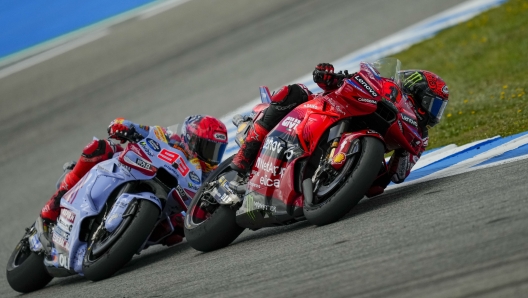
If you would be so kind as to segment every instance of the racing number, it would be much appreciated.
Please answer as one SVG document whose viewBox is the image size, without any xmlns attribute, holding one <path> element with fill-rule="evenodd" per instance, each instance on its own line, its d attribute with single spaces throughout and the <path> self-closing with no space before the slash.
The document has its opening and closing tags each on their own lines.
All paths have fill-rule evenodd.
<svg viewBox="0 0 528 298">
<path fill-rule="evenodd" d="M 189 167 L 188 167 L 183 159 L 177 153 L 170 151 L 166 149 L 162 149 L 162 151 L 158 154 L 158 158 L 172 165 L 175 163 L 178 165 L 177 169 L 183 176 L 187 175 L 189 171 Z"/>
</svg>

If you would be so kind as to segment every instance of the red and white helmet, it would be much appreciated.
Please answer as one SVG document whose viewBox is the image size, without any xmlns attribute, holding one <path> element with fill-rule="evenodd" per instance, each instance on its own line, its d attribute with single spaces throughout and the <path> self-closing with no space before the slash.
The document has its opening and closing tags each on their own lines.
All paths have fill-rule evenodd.
<svg viewBox="0 0 528 298">
<path fill-rule="evenodd" d="M 228 142 L 227 131 L 225 124 L 214 117 L 205 115 L 193 115 L 186 118 L 183 124 L 182 131 L 182 139 L 187 145 L 190 151 L 195 152 L 200 159 L 212 165 L 216 165 L 221 161 Z"/>
</svg>

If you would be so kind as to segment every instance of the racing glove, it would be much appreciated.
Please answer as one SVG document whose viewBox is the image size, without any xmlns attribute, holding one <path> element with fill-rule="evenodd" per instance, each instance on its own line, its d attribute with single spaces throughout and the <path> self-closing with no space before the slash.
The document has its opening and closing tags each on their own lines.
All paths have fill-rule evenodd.
<svg viewBox="0 0 528 298">
<path fill-rule="evenodd" d="M 322 89 L 326 91 L 337 89 L 338 85 L 338 80 L 334 72 L 334 68 L 332 64 L 328 63 L 318 63 L 313 72 L 313 81 Z"/>
<path fill-rule="evenodd" d="M 126 120 L 123 118 L 117 118 L 111 122 L 107 129 L 109 137 L 118 140 L 122 143 L 124 143 L 127 141 L 134 141 L 138 139 L 138 135 L 135 130 L 131 122 Z"/>
</svg>

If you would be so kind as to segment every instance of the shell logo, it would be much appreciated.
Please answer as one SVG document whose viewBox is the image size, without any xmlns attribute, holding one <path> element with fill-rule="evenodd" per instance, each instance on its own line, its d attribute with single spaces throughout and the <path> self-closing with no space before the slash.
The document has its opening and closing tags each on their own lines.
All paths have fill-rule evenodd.
<svg viewBox="0 0 528 298">
<path fill-rule="evenodd" d="M 342 152 L 339 153 L 333 157 L 333 163 L 338 164 L 340 164 L 344 162 L 346 158 L 346 155 Z"/>
</svg>

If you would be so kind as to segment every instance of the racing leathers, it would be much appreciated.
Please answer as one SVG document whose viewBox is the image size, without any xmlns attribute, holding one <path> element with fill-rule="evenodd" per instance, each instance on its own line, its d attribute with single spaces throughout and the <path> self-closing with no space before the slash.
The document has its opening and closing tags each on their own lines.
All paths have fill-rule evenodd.
<svg viewBox="0 0 528 298">
<path fill-rule="evenodd" d="M 334 74 L 334 69 L 332 65 L 328 63 L 321 63 L 316 66 L 313 75 L 314 82 L 324 91 L 313 95 L 303 84 L 294 84 L 282 87 L 271 96 L 271 102 L 268 108 L 264 112 L 263 117 L 259 120 L 255 122 L 253 128 L 249 131 L 245 141 L 233 159 L 231 168 L 242 174 L 250 171 L 251 167 L 268 132 L 275 126 L 290 112 L 296 107 L 301 104 L 318 97 L 336 91 L 339 87 L 341 83 Z M 428 139 L 427 127 L 418 125 L 422 136 L 421 148 L 418 155 L 414 155 L 402 149 L 395 150 L 388 164 L 383 166 L 378 176 L 366 194 L 369 197 L 383 193 L 384 190 L 390 182 L 399 183 L 403 182 L 408 175 L 427 145 Z"/>
<path fill-rule="evenodd" d="M 60 200 L 67 191 L 76 185 L 89 170 L 97 164 L 113 157 L 115 153 L 123 151 L 123 147 L 108 140 L 92 140 L 82 151 L 81 156 L 68 173 L 65 175 L 58 188 L 42 209 L 40 215 L 44 221 L 52 223 L 56 222 L 60 212 Z M 123 143 L 131 139 L 146 137 L 149 133 L 150 126 L 137 124 L 122 118 L 117 118 L 111 122 L 108 128 L 108 133 L 110 138 L 115 139 Z M 188 160 L 196 167 L 202 170 L 202 182 L 216 168 L 201 160 L 188 150 L 186 145 L 182 140 L 179 135 L 159 126 L 155 126 L 156 131 L 160 133 L 160 140 L 165 139 L 167 143 L 184 153 Z M 168 245 L 172 245 L 181 242 L 184 236 L 183 231 L 183 220 L 181 214 L 174 214 L 170 219 L 172 224 L 175 228 L 174 233 L 163 240 L 163 244 Z M 166 234 L 163 228 L 165 228 L 170 232 L 170 228 L 167 222 L 163 222 L 158 228 L 153 231 L 153 236 L 155 233 Z"/>
</svg>

